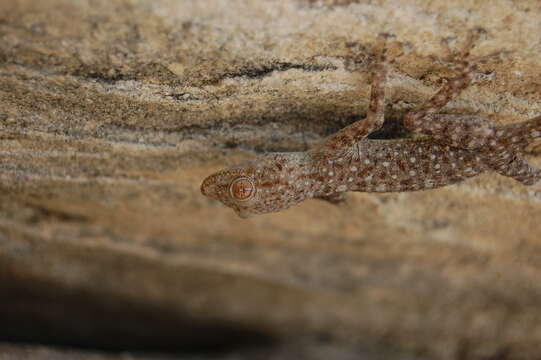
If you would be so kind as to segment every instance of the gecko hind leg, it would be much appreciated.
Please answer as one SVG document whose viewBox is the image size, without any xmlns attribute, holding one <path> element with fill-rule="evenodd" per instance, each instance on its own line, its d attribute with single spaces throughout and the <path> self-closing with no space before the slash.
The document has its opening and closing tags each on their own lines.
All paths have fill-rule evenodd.
<svg viewBox="0 0 541 360">
<path fill-rule="evenodd" d="M 495 125 L 489 120 L 478 116 L 437 114 L 445 105 L 455 98 L 465 89 L 470 85 L 479 64 L 491 58 L 499 56 L 504 53 L 500 51 L 480 58 L 472 62 L 465 60 L 460 61 L 460 74 L 450 80 L 434 95 L 417 109 L 410 111 L 404 118 L 404 126 L 409 130 L 418 133 L 426 134 L 431 136 L 436 140 L 452 146 L 471 150 L 476 149 L 485 145 L 494 137 Z M 461 53 L 465 58 L 469 53 L 469 47 Z M 474 46 L 470 43 L 470 47 Z"/>
<path fill-rule="evenodd" d="M 456 77 L 450 80 L 435 94 L 431 98 L 416 109 L 410 111 L 404 118 L 404 124 L 408 129 L 421 132 L 424 126 L 423 119 L 428 115 L 437 113 L 449 102 L 469 86 L 473 78 L 473 75 L 477 68 L 477 62 L 471 63 L 467 60 L 469 54 L 475 43 L 474 33 L 470 32 L 467 43 L 460 53 L 460 56 L 448 49 L 452 57 L 457 63 L 456 67 L 459 73 Z"/>
<path fill-rule="evenodd" d="M 410 130 L 422 133 L 425 126 L 425 117 L 439 113 L 442 108 L 459 95 L 464 90 L 471 85 L 479 64 L 483 63 L 492 58 L 499 57 L 507 52 L 500 51 L 480 58 L 472 62 L 464 61 L 465 65 L 457 76 L 449 80 L 428 100 L 419 107 L 408 112 L 404 118 L 404 125 Z"/>
</svg>

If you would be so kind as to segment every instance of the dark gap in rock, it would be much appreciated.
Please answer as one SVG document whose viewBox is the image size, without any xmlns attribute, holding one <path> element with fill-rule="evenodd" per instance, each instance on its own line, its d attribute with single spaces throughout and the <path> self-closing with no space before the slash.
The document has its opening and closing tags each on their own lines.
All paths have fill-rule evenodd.
<svg viewBox="0 0 541 360">
<path fill-rule="evenodd" d="M 239 77 L 254 78 L 258 78 L 263 77 L 275 71 L 286 71 L 292 69 L 300 69 L 306 71 L 315 71 L 336 70 L 337 68 L 331 65 L 305 64 L 299 64 L 284 62 L 279 62 L 269 65 L 263 65 L 260 67 L 247 67 L 238 72 L 225 74 L 224 78 L 234 78 Z"/>
<path fill-rule="evenodd" d="M 411 132 L 404 127 L 402 118 L 390 117 L 386 117 L 383 125 L 380 129 L 369 134 L 368 139 L 388 140 L 391 139 L 405 138 L 410 136 Z M 364 119 L 360 119 L 359 116 L 351 116 L 344 119 L 337 119 L 332 125 L 328 127 L 322 135 L 324 137 L 331 135 L 339 131 L 345 127 L 357 121 L 364 121 Z"/>
<path fill-rule="evenodd" d="M 385 118 L 382 128 L 372 133 L 367 137 L 370 139 L 375 139 L 384 140 L 401 138 L 405 138 L 410 136 L 411 132 L 404 127 L 402 118 L 392 118 Z"/>
</svg>

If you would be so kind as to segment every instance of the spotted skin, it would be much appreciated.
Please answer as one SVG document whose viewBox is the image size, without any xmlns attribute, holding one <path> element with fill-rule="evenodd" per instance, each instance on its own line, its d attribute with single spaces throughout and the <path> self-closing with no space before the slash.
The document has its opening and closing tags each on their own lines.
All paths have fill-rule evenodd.
<svg viewBox="0 0 541 360">
<path fill-rule="evenodd" d="M 437 114 L 443 107 L 470 85 L 476 65 L 463 61 L 460 74 L 449 82 L 424 104 L 406 114 L 404 124 L 410 132 L 424 134 L 421 138 L 376 140 L 366 137 L 383 126 L 386 71 L 386 59 L 384 45 L 379 52 L 378 63 L 372 86 L 370 103 L 367 117 L 352 124 L 327 138 L 319 147 L 306 152 L 265 154 L 254 161 L 220 171 L 206 178 L 201 185 L 202 193 L 218 200 L 235 210 L 243 219 L 252 215 L 281 211 L 310 198 L 318 198 L 335 203 L 343 200 L 346 191 L 375 192 L 400 192 L 432 189 L 453 184 L 487 171 L 493 171 L 516 180 L 525 185 L 531 185 L 541 180 L 541 171 L 527 163 L 523 156 L 528 145 L 541 140 L 541 116 L 524 122 L 503 126 L 495 126 L 490 120 L 475 116 Z M 233 187 L 240 178 L 254 186 L 249 192 L 239 192 Z"/>
</svg>

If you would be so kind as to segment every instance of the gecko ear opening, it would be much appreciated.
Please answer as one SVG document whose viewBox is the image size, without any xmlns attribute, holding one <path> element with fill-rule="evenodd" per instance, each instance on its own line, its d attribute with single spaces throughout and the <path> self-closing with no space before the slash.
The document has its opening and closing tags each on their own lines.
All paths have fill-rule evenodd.
<svg viewBox="0 0 541 360">
<path fill-rule="evenodd" d="M 256 187 L 253 180 L 247 177 L 241 177 L 232 181 L 230 185 L 229 191 L 232 198 L 238 201 L 246 201 L 250 199 L 255 195 L 256 191 Z"/>
</svg>

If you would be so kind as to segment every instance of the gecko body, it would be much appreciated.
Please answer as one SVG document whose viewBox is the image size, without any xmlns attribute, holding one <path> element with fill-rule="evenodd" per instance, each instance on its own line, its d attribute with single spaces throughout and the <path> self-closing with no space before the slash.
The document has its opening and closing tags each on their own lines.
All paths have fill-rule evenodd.
<svg viewBox="0 0 541 360">
<path fill-rule="evenodd" d="M 463 62 L 460 74 L 449 82 L 424 104 L 408 113 L 404 119 L 404 126 L 413 133 L 424 134 L 422 138 L 379 140 L 367 138 L 369 134 L 381 128 L 384 120 L 384 103 L 386 72 L 384 47 L 380 52 L 378 67 L 372 87 L 370 103 L 367 117 L 348 126 L 324 140 L 322 144 L 314 149 L 304 152 L 266 154 L 253 161 L 220 171 L 206 178 L 202 183 L 201 190 L 203 194 L 219 200 L 236 211 L 243 218 L 258 214 L 280 211 L 313 197 L 334 202 L 339 202 L 347 191 L 376 192 L 396 192 L 432 189 L 456 183 L 486 171 L 493 171 L 529 185 L 541 180 L 541 171 L 527 163 L 523 156 L 527 146 L 541 139 L 541 116 L 525 122 L 496 127 L 490 120 L 475 116 L 438 114 L 440 109 L 470 84 L 476 65 Z"/>
</svg>

